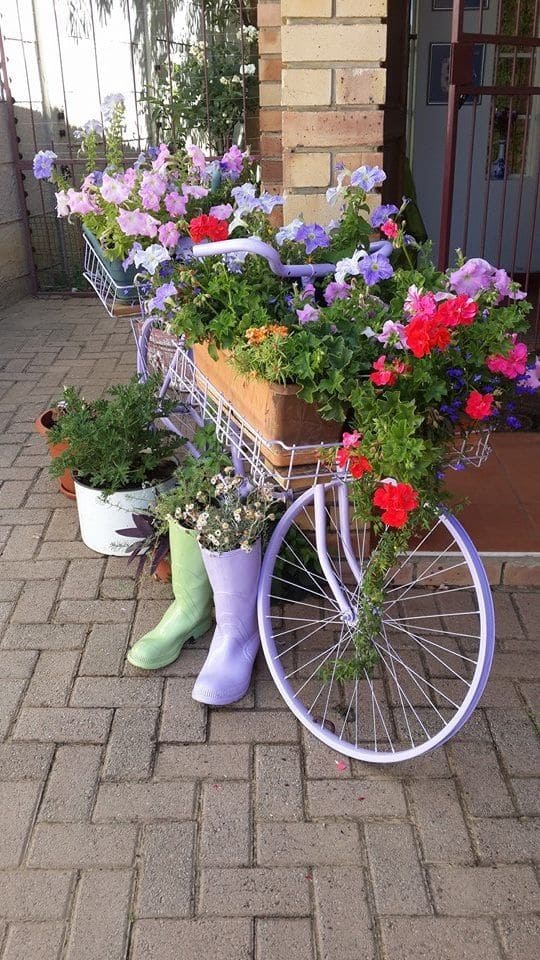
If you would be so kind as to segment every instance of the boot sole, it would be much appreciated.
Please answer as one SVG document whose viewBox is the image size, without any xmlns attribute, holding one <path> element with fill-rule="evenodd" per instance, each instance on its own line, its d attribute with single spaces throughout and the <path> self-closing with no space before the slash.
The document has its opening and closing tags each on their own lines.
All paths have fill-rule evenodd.
<svg viewBox="0 0 540 960">
<path fill-rule="evenodd" d="M 179 650 L 174 656 L 165 658 L 159 661 L 145 662 L 136 658 L 131 656 L 131 650 L 128 651 L 126 658 L 129 663 L 139 669 L 146 670 L 155 670 L 160 669 L 176 661 L 180 655 L 184 646 L 189 640 L 196 639 L 208 632 L 213 624 L 213 620 L 211 619 L 201 624 L 197 625 L 182 641 Z"/>
<path fill-rule="evenodd" d="M 231 694 L 228 695 L 224 693 L 220 696 L 211 693 L 210 691 L 192 692 L 192 699 L 198 702 L 211 706 L 225 706 L 239 701 L 245 696 L 249 689 L 251 682 L 251 676 L 249 681 L 243 691 L 232 696 Z"/>
</svg>

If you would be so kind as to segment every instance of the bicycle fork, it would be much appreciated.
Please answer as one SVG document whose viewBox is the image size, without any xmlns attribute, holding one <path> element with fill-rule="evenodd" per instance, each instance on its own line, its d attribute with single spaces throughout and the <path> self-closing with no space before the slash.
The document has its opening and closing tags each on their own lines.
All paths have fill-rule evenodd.
<svg viewBox="0 0 540 960">
<path fill-rule="evenodd" d="M 318 557 L 329 586 L 346 623 L 353 624 L 357 618 L 357 611 L 352 607 L 340 581 L 336 574 L 334 567 L 328 553 L 327 538 L 327 508 L 325 498 L 327 484 L 317 484 L 314 491 L 315 534 Z M 338 482 L 338 508 L 337 535 L 340 539 L 346 561 L 355 580 L 359 586 L 362 580 L 362 572 L 354 553 L 350 536 L 350 507 L 346 483 Z"/>
</svg>

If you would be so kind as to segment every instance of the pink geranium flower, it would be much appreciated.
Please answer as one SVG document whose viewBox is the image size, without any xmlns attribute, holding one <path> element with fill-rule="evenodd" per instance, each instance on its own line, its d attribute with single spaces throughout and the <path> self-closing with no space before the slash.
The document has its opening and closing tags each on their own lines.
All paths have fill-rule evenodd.
<svg viewBox="0 0 540 960">
<path fill-rule="evenodd" d="M 510 379 L 514 379 L 524 374 L 526 370 L 527 360 L 527 348 L 525 343 L 515 343 L 508 355 L 505 356 L 501 354 L 491 356 L 487 358 L 486 365 L 491 372 L 500 373 Z"/>
<path fill-rule="evenodd" d="M 404 302 L 404 312 L 412 316 L 417 317 L 426 318 L 431 316 L 435 313 L 437 304 L 436 303 L 435 295 L 431 292 L 424 293 L 421 289 L 414 285 L 411 285 L 408 290 L 407 296 Z"/>
</svg>

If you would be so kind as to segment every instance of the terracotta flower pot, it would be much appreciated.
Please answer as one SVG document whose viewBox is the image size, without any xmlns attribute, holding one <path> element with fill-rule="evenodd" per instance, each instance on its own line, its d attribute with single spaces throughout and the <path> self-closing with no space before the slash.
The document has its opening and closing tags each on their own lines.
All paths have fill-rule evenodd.
<svg viewBox="0 0 540 960">
<path fill-rule="evenodd" d="M 50 443 L 48 438 L 49 432 L 55 422 L 55 408 L 51 408 L 45 412 L 35 420 L 34 425 L 37 432 L 46 439 L 49 453 L 52 459 L 56 458 L 67 449 L 68 445 L 65 441 L 55 444 Z M 60 490 L 68 499 L 75 500 L 75 492 L 74 483 L 71 471 L 65 470 L 59 479 L 59 484 Z"/>
<path fill-rule="evenodd" d="M 172 572 L 170 559 L 168 557 L 162 559 L 158 564 L 154 573 L 155 580 L 166 583 L 171 581 Z"/>
<path fill-rule="evenodd" d="M 193 348 L 194 361 L 197 368 L 249 423 L 256 432 L 269 441 L 279 441 L 288 446 L 339 442 L 343 426 L 336 421 L 322 419 L 315 404 L 309 404 L 298 397 L 299 387 L 295 385 L 284 386 L 236 373 L 229 362 L 230 352 L 219 349 L 217 362 L 211 358 L 205 344 L 196 344 Z M 283 467 L 289 464 L 291 454 L 277 447 L 261 444 L 264 455 L 273 466 Z M 313 463 L 313 453 L 295 454 L 295 464 Z"/>
</svg>

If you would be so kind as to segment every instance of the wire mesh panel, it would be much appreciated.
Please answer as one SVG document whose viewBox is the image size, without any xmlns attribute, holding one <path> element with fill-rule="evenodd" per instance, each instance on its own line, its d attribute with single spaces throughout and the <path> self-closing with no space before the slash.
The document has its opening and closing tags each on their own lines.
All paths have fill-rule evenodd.
<svg viewBox="0 0 540 960">
<path fill-rule="evenodd" d="M 80 131 L 89 120 L 103 121 L 100 105 L 109 93 L 122 93 L 125 101 L 125 160 L 135 158 L 144 147 L 161 139 L 175 147 L 190 139 L 212 155 L 235 143 L 257 150 L 258 129 L 256 0 L 53 0 L 38 3 L 27 0 L 11 0 L 0 9 L 0 30 L 6 57 L 6 97 L 15 117 L 18 174 L 25 192 L 36 273 L 40 289 L 81 287 L 83 245 L 80 229 L 56 218 L 54 188 L 46 181 L 35 182 L 31 172 L 33 155 L 41 148 L 55 151 L 63 174 L 77 186 L 85 176 L 85 160 L 79 155 Z M 98 166 L 105 166 L 103 141 L 98 148 Z"/>
</svg>

